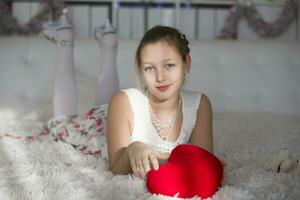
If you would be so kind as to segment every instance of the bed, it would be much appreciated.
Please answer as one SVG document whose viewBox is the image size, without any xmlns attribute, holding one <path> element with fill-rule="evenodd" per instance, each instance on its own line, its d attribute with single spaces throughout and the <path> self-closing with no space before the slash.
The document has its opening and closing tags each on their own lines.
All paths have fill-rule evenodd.
<svg viewBox="0 0 300 200">
<path fill-rule="evenodd" d="M 191 90 L 202 91 L 212 98 L 214 110 L 214 140 L 215 154 L 226 162 L 225 175 L 222 187 L 211 199 L 216 200 L 239 199 L 243 200 L 262 199 L 276 200 L 280 199 L 297 200 L 300 195 L 300 165 L 296 163 L 300 158 L 300 61 L 298 57 L 300 52 L 300 43 L 278 42 L 273 41 L 253 42 L 220 41 L 198 42 L 194 41 L 191 46 L 193 62 L 191 77 L 186 87 Z M 52 87 L 55 68 L 55 48 L 39 36 L 33 37 L 12 37 L 0 37 L 0 87 L 1 91 L 0 112 L 0 200 L 13 199 L 125 199 L 175 199 L 177 198 L 150 194 L 147 189 L 143 180 L 128 175 L 124 176 L 112 175 L 107 169 L 107 161 L 92 154 L 82 152 L 65 142 L 56 139 L 46 125 L 52 114 Z M 75 59 L 79 97 L 79 115 L 83 116 L 93 105 L 93 96 L 97 78 L 95 74 L 99 73 L 100 54 L 96 42 L 91 39 L 77 39 L 75 50 Z M 135 83 L 133 67 L 133 56 L 137 41 L 119 41 L 118 62 L 118 71 L 121 88 L 133 87 Z M 286 147 L 296 164 L 289 172 L 281 173 L 268 169 L 266 163 Z"/>
</svg>

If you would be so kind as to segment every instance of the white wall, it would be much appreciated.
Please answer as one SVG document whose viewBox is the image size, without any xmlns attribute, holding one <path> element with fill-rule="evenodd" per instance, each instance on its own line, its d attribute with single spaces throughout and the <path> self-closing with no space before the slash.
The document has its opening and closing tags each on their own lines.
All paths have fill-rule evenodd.
<svg viewBox="0 0 300 200">
<path fill-rule="evenodd" d="M 204 42 L 194 41 L 191 45 L 192 67 L 187 89 L 205 93 L 210 97 L 215 111 L 260 111 L 287 112 L 291 113 L 296 112 L 300 113 L 300 47 L 299 42 L 271 41 L 257 41 L 253 42 L 237 41 L 212 41 Z M 39 102 L 46 97 L 46 105 L 51 109 L 51 102 L 56 61 L 56 51 L 55 46 L 45 39 L 40 37 L 0 37 L 0 106 L 3 99 L 20 102 L 22 107 L 29 107 Z M 81 39 L 75 41 L 74 55 L 77 79 L 81 112 L 93 105 L 96 87 L 96 83 L 101 67 L 101 59 L 99 47 L 94 39 Z M 117 68 L 121 88 L 136 87 L 134 60 L 134 54 L 138 44 L 138 40 L 120 40 L 118 49 Z"/>
</svg>

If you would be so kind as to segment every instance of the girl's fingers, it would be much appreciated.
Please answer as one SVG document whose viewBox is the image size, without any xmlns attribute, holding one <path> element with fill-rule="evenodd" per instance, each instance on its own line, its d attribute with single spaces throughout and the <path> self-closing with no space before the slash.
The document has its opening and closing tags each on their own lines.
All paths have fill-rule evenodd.
<svg viewBox="0 0 300 200">
<path fill-rule="evenodd" d="M 145 172 L 145 175 L 149 170 L 150 172 L 150 167 L 149 156 L 148 155 L 144 155 L 142 158 L 143 167 Z"/>
<path fill-rule="evenodd" d="M 149 155 L 150 160 L 154 169 L 154 170 L 158 170 L 159 169 L 159 165 L 156 155 L 153 153 Z"/>
<path fill-rule="evenodd" d="M 137 165 L 136 167 L 135 159 L 134 158 L 130 158 L 131 169 L 132 169 L 134 175 L 137 176 L 138 176 Z"/>
<path fill-rule="evenodd" d="M 142 157 L 139 157 L 135 159 L 136 163 L 136 165 L 138 172 L 139 176 L 142 177 L 145 173 L 145 172 L 143 164 Z"/>
<path fill-rule="evenodd" d="M 163 160 L 165 160 L 169 158 L 170 154 L 162 153 L 157 152 L 157 158 Z"/>
</svg>

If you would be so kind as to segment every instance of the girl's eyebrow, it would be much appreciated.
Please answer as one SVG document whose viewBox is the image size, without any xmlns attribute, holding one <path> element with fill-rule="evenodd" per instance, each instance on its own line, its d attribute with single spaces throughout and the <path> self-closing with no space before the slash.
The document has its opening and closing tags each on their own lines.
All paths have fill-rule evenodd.
<svg viewBox="0 0 300 200">
<path fill-rule="evenodd" d="M 147 64 L 152 64 L 153 66 L 153 63 L 145 61 L 146 62 L 142 62 L 142 65 Z"/>
<path fill-rule="evenodd" d="M 164 60 L 164 62 L 171 61 L 175 61 L 175 59 L 173 58 L 168 58 Z M 146 61 L 145 61 L 141 63 L 144 64 L 150 64 L 154 65 L 154 63 Z"/>
<path fill-rule="evenodd" d="M 164 60 L 165 61 L 173 61 L 174 60 L 175 62 L 175 59 L 173 58 L 169 58 Z"/>
</svg>

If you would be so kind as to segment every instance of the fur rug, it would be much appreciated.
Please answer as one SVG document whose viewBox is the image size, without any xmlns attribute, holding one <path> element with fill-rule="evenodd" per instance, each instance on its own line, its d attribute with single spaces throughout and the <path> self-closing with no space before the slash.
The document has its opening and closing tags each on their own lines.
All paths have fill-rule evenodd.
<svg viewBox="0 0 300 200">
<path fill-rule="evenodd" d="M 107 170 L 107 162 L 90 155 L 84 155 L 77 151 L 70 145 L 59 141 L 55 142 L 50 135 L 41 135 L 36 137 L 35 141 L 18 139 L 13 136 L 28 136 L 40 132 L 43 128 L 43 123 L 34 120 L 24 119 L 17 122 L 2 116 L 0 120 L 0 132 L 2 136 L 0 140 L 0 200 L 7 200 L 20 199 L 25 200 L 34 199 L 69 200 L 82 199 L 86 200 L 113 199 L 119 200 L 148 199 L 152 200 L 167 199 L 178 199 L 148 193 L 143 180 L 129 176 L 114 176 Z M 300 115 L 271 114 L 259 113 L 246 114 L 238 113 L 217 113 L 214 117 L 214 140 L 215 152 L 218 157 L 226 161 L 224 184 L 212 198 L 214 200 L 230 200 L 234 199 L 245 200 L 284 200 L 295 200 L 300 198 L 300 166 L 288 173 L 279 173 L 268 171 L 263 164 L 272 158 L 273 154 L 284 148 L 288 148 L 292 155 L 299 160 L 300 156 Z"/>
</svg>

